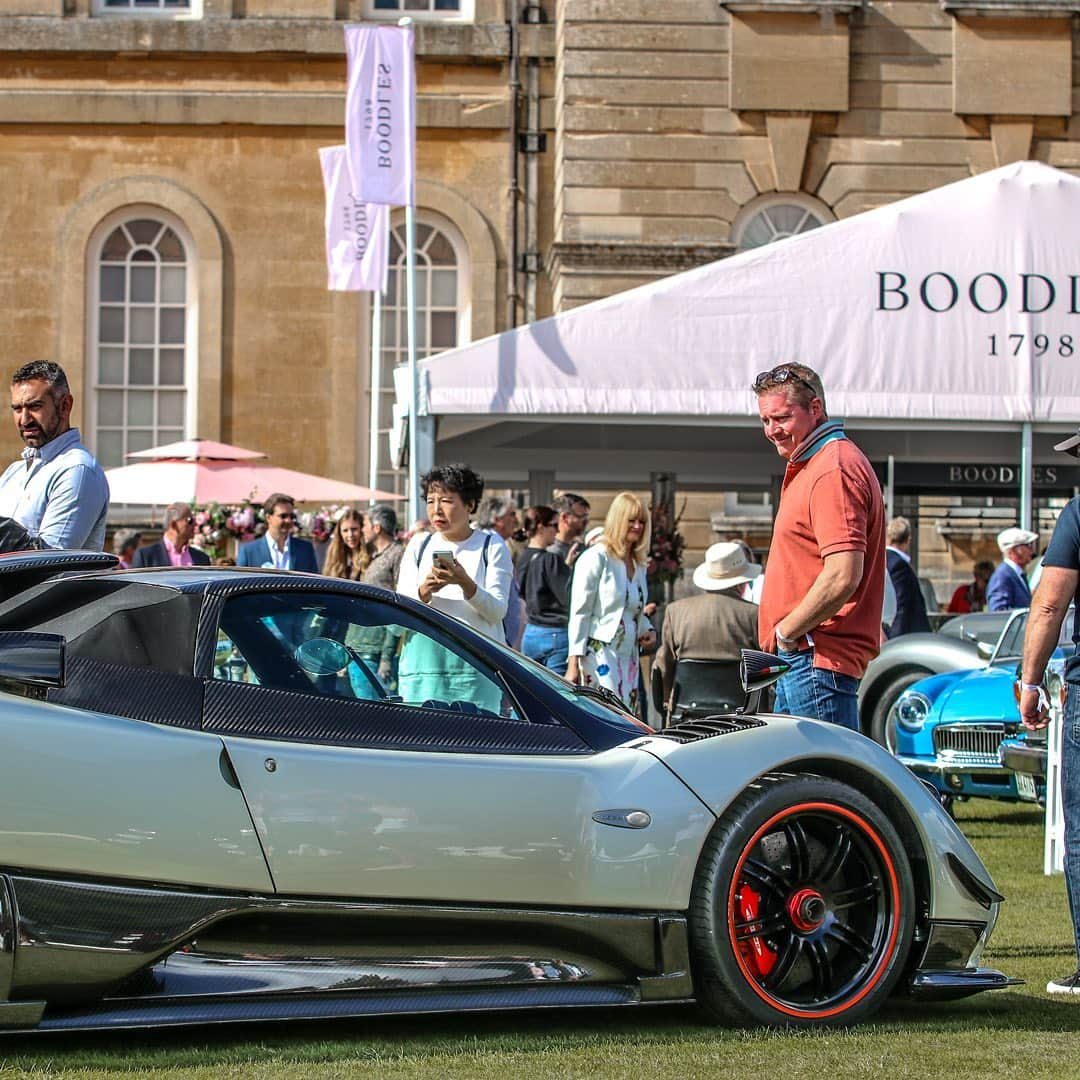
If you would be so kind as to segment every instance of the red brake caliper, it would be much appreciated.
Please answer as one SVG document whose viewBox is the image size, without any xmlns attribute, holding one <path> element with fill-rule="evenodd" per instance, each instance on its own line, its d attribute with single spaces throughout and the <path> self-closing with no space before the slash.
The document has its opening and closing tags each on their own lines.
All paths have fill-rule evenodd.
<svg viewBox="0 0 1080 1080">
<path fill-rule="evenodd" d="M 756 935 L 743 938 L 738 942 L 738 947 L 745 961 L 758 978 L 764 978 L 772 971 L 777 961 L 777 953 L 768 946 L 762 937 Z M 761 896 L 748 884 L 744 881 L 740 885 L 735 895 L 735 901 L 738 921 L 751 924 L 760 919 L 761 907 Z"/>
</svg>

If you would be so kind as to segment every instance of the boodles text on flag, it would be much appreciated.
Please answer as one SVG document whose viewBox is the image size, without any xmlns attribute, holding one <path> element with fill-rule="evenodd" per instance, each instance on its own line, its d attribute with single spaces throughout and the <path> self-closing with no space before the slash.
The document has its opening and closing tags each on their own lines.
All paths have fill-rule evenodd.
<svg viewBox="0 0 1080 1080">
<path fill-rule="evenodd" d="M 319 152 L 326 197 L 325 227 L 328 274 L 328 289 L 335 291 L 385 291 L 387 276 L 390 206 L 362 202 L 354 196 L 344 146 L 322 147 Z"/>
</svg>

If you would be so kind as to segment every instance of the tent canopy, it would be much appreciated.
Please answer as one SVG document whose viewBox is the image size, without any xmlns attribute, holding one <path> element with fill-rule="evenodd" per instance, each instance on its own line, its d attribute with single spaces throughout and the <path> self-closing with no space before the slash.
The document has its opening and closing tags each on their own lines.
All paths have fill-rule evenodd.
<svg viewBox="0 0 1080 1080">
<path fill-rule="evenodd" d="M 1024 161 L 928 192 L 437 355 L 422 362 L 421 385 L 429 414 L 481 417 L 745 417 L 755 412 L 750 386 L 758 372 L 785 361 L 804 362 L 822 374 L 831 414 L 852 419 L 983 422 L 1076 422 L 1080 410 L 1080 179 L 1042 164 Z"/>
</svg>

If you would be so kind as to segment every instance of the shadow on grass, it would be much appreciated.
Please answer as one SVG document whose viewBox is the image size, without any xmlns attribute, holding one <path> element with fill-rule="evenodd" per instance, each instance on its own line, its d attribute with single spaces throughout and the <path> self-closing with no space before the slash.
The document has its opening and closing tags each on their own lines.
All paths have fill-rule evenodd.
<svg viewBox="0 0 1080 1080">
<path fill-rule="evenodd" d="M 6 1036 L 0 1042 L 5 1065 L 31 1067 L 46 1059 L 52 1069 L 98 1068 L 121 1073 L 138 1073 L 150 1068 L 254 1064 L 276 1061 L 331 1062 L 339 1060 L 423 1060 L 449 1054 L 571 1051 L 616 1042 L 629 1046 L 673 1047 L 691 1043 L 736 1043 L 762 1039 L 784 1041 L 823 1034 L 711 1025 L 693 1006 L 661 1006 L 650 1008 L 534 1010 L 530 1012 L 399 1017 L 381 1017 L 376 1020 L 332 1020 L 291 1024 L 225 1025 L 213 1028 Z M 882 1037 L 952 1035 L 978 1030 L 990 1038 L 995 1034 L 1080 1032 L 1080 1001 L 1055 1000 L 1020 989 L 952 1003 L 924 1003 L 895 999 L 867 1023 L 844 1031 L 847 1038 L 876 1040 Z"/>
</svg>

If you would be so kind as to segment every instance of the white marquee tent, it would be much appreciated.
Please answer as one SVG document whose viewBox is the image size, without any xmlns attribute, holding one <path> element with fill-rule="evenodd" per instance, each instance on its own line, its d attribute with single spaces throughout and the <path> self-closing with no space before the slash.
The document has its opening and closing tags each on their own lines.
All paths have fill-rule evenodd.
<svg viewBox="0 0 1080 1080">
<path fill-rule="evenodd" d="M 430 358 L 421 366 L 421 394 L 433 416 L 743 417 L 754 408 L 748 388 L 758 370 L 797 358 L 823 374 L 831 414 L 856 419 L 1061 423 L 1080 419 L 1080 179 L 1045 165 L 1024 161 L 879 208 L 799 236 L 692 270 Z"/>
</svg>

